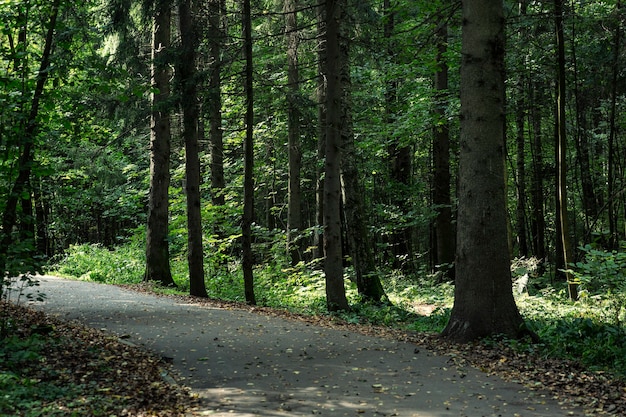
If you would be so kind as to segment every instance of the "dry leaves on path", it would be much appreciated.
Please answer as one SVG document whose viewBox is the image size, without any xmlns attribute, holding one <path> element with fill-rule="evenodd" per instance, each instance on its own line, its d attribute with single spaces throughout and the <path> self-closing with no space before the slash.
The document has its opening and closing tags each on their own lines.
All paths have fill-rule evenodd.
<svg viewBox="0 0 626 417">
<path fill-rule="evenodd" d="M 283 310 L 264 307 L 251 306 L 241 303 L 184 296 L 167 296 L 189 303 L 194 303 L 229 309 L 243 309 L 254 312 L 302 321 L 315 325 L 344 329 L 372 336 L 410 342 L 430 350 L 439 355 L 450 357 L 450 362 L 459 367 L 472 366 L 490 374 L 495 374 L 508 381 L 518 382 L 533 390 L 547 391 L 551 397 L 564 404 L 582 407 L 589 416 L 603 415 L 626 416 L 626 381 L 615 377 L 606 372 L 588 370 L 577 362 L 545 357 L 522 350 L 516 350 L 507 341 L 493 342 L 478 342 L 461 345 L 444 340 L 436 334 L 415 333 L 381 326 L 348 323 L 334 316 L 310 316 L 292 313 Z M 150 288 L 145 285 L 127 287 L 138 291 L 149 292 Z"/>
</svg>

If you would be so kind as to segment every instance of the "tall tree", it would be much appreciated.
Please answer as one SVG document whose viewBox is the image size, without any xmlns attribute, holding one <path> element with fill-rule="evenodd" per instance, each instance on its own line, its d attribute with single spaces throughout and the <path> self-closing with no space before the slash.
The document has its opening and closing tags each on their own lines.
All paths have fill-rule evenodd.
<svg viewBox="0 0 626 417">
<path fill-rule="evenodd" d="M 531 233 L 534 252 L 535 256 L 539 259 L 542 265 L 546 258 L 545 229 L 544 198 L 544 177 L 543 172 L 544 170 L 542 138 L 542 119 L 538 105 L 542 100 L 542 89 L 535 81 L 531 79 L 530 84 L 530 101 L 529 105 L 532 130 L 532 183 L 531 188 L 532 200 Z"/>
<path fill-rule="evenodd" d="M 358 294 L 365 300 L 380 303 L 386 294 L 376 270 L 372 242 L 366 221 L 366 214 L 364 190 L 361 184 L 358 167 L 352 116 L 351 82 L 349 52 L 350 48 L 350 41 L 348 36 L 341 36 L 340 54 L 341 64 L 341 75 L 340 79 L 342 92 L 341 109 L 341 175 L 343 206 L 345 215 L 346 231 L 349 250 L 354 268 Z M 344 10 L 341 17 L 342 22 L 346 22 Z"/>
<path fill-rule="evenodd" d="M 389 198 L 392 204 L 403 218 L 408 212 L 407 198 L 411 180 L 412 158 L 411 146 L 406 141 L 390 133 L 387 139 L 389 144 L 387 149 L 389 160 L 391 183 Z M 400 223 L 390 236 L 390 241 L 394 267 L 406 267 L 405 257 L 411 253 L 411 232 L 410 227 Z M 395 62 L 397 53 L 393 39 L 395 27 L 395 13 L 390 0 L 383 0 L 384 22 L 383 32 L 387 45 L 387 55 L 390 62 Z M 391 77 L 385 84 L 385 121 L 389 132 L 395 132 L 398 80 Z"/>
<path fill-rule="evenodd" d="M 221 92 L 222 46 L 225 41 L 225 33 L 222 29 L 222 22 L 223 0 L 210 0 L 208 4 L 208 39 L 210 51 L 209 74 L 209 84 L 206 94 L 206 106 L 208 110 L 211 174 L 211 194 L 213 205 L 220 206 L 225 205 L 224 190 L 225 186 L 224 167 L 224 151 L 222 125 L 222 96 Z"/>
<path fill-rule="evenodd" d="M 507 219 L 505 197 L 504 101 L 505 97 L 504 70 L 504 17 L 502 0 L 462 0 L 462 18 L 461 107 L 458 228 L 456 262 L 455 300 L 449 321 L 443 332 L 444 337 L 463 342 L 496 334 L 503 334 L 513 337 L 521 337 L 524 323 L 513 298 L 507 236 Z"/>
<path fill-rule="evenodd" d="M 150 163 L 150 183 L 146 237 L 146 269 L 143 277 L 144 281 L 154 281 L 164 286 L 175 286 L 171 272 L 170 264 L 168 232 L 169 218 L 170 153 L 171 134 L 170 123 L 170 62 L 172 52 L 170 48 L 171 26 L 171 2 L 167 0 L 157 0 L 155 6 L 152 39 L 151 76 L 152 83 L 151 102 Z"/>
<path fill-rule="evenodd" d="M 254 180 L 253 176 L 254 162 L 254 144 L 253 140 L 254 124 L 253 66 L 252 45 L 252 29 L 250 0 L 243 0 L 243 28 L 245 67 L 245 75 L 244 86 L 246 107 L 245 120 L 246 135 L 244 141 L 244 210 L 242 222 L 242 242 L 243 250 L 242 259 L 245 299 L 248 304 L 255 305 L 256 301 L 254 290 L 253 271 L 252 234 L 251 228 L 254 217 Z"/>
<path fill-rule="evenodd" d="M 341 40 L 340 29 L 341 15 L 344 5 L 344 0 L 326 0 L 325 36 L 326 48 L 326 117 L 324 199 L 324 248 L 325 256 L 324 261 L 327 307 L 329 311 L 349 310 L 349 305 L 346 297 L 343 273 L 342 242 L 341 225 L 341 183 L 340 179 L 341 161 L 341 133 L 342 111 L 341 106 L 343 95 L 341 80 Z"/>
<path fill-rule="evenodd" d="M 516 225 L 518 248 L 518 255 L 526 258 L 529 254 L 529 249 L 527 237 L 526 218 L 526 141 L 525 129 L 527 117 L 527 110 L 525 93 L 527 90 L 526 71 L 518 71 L 516 83 L 515 120 L 516 142 L 516 186 L 517 196 L 516 219 Z M 527 29 L 526 25 L 520 25 L 516 34 L 517 42 L 523 43 L 527 36 Z M 518 3 L 519 14 L 522 18 L 526 16 L 528 4 L 526 0 L 520 0 Z M 527 63 L 524 59 L 523 65 L 527 68 Z"/>
<path fill-rule="evenodd" d="M 293 265 L 297 264 L 301 259 L 300 245 L 297 241 L 299 232 L 302 227 L 300 174 L 302 155 L 300 147 L 300 130 L 299 87 L 298 52 L 299 36 L 297 22 L 296 0 L 284 0 L 286 44 L 287 42 L 288 80 L 287 105 L 288 129 L 288 163 L 289 167 L 288 188 L 288 195 L 287 248 Z"/>
<path fill-rule="evenodd" d="M 622 35 L 621 20 L 621 0 L 618 0 L 615 7 L 616 25 L 613 37 L 613 60 L 612 65 L 610 110 L 609 121 L 608 168 L 608 187 L 607 192 L 608 196 L 609 238 L 609 245 L 611 249 L 615 249 L 619 246 L 618 223 L 617 218 L 618 204 L 619 200 L 616 191 L 616 175 L 618 162 L 616 156 L 618 147 L 616 143 L 618 129 L 616 125 L 618 94 L 618 80 L 622 69 L 620 65 L 620 48 Z"/>
<path fill-rule="evenodd" d="M 200 187 L 200 168 L 198 134 L 199 109 L 197 89 L 196 62 L 196 50 L 199 39 L 194 13 L 196 3 L 191 0 L 179 0 L 179 26 L 181 38 L 181 54 L 179 62 L 179 74 L 181 86 L 181 104 L 183 112 L 183 133 L 185 148 L 186 195 L 188 238 L 188 257 L 190 288 L 190 295 L 208 298 L 204 278 L 204 263 Z"/>
<path fill-rule="evenodd" d="M 570 299 L 574 300 L 578 298 L 576 285 L 570 272 L 567 272 L 570 264 L 574 260 L 569 225 L 567 191 L 567 142 L 566 135 L 567 131 L 566 120 L 566 75 L 565 46 L 563 18 L 563 0 L 554 0 L 555 14 L 556 49 L 557 74 L 556 85 L 557 90 L 555 138 L 556 164 L 556 202 L 558 242 L 561 252 L 562 265 L 556 267 L 566 270 L 565 275 L 568 285 L 568 291 Z"/>
<path fill-rule="evenodd" d="M 452 215 L 450 161 L 450 129 L 447 112 L 449 98 L 448 85 L 448 75 L 449 70 L 446 56 L 448 47 L 448 29 L 447 18 L 442 10 L 436 32 L 436 44 L 437 48 L 435 80 L 434 84 L 435 92 L 435 122 L 433 138 L 433 203 L 436 213 L 434 224 L 434 234 L 436 254 L 436 262 L 441 273 L 441 280 L 454 280 L 454 264 L 455 238 Z"/>
<path fill-rule="evenodd" d="M 36 78 L 35 87 L 30 100 L 30 107 L 25 117 L 21 122 L 17 144 L 20 154 L 17 163 L 17 175 L 8 192 L 2 217 L 2 227 L 0 237 L 0 267 L 4 274 L 7 269 L 8 255 L 14 242 L 13 230 L 16 225 L 20 226 L 21 232 L 19 238 L 22 242 L 34 239 L 33 232 L 31 175 L 35 157 L 35 141 L 39 125 L 39 113 L 46 83 L 48 79 L 51 67 L 51 58 L 59 14 L 60 0 L 55 0 L 51 6 L 39 67 Z M 26 45 L 27 30 L 25 23 L 20 30 L 19 37 L 19 42 Z M 17 62 L 21 53 L 24 57 L 25 51 L 19 51 L 15 57 L 16 63 L 16 70 L 24 64 Z M 18 219 L 18 203 L 22 208 L 22 219 Z M 13 274 L 27 272 L 10 270 L 9 273 Z M 25 78 L 25 65 L 20 70 Z M 26 79 L 22 78 L 22 83 L 26 83 Z M 23 224 L 30 224 L 25 228 Z"/>
<path fill-rule="evenodd" d="M 315 191 L 316 200 L 315 225 L 323 229 L 324 221 L 324 181 L 326 137 L 326 118 L 327 114 L 326 103 L 326 95 L 327 87 L 325 75 L 326 73 L 326 59 L 327 55 L 326 46 L 326 4 L 320 4 L 317 8 L 317 35 L 319 39 L 317 50 L 317 88 L 316 95 L 318 103 L 317 110 L 318 110 L 317 119 L 319 129 L 318 132 L 318 146 L 317 150 L 318 164 L 316 167 L 316 174 Z M 313 235 L 314 259 L 324 259 L 324 246 L 323 231 L 319 231 Z"/>
</svg>

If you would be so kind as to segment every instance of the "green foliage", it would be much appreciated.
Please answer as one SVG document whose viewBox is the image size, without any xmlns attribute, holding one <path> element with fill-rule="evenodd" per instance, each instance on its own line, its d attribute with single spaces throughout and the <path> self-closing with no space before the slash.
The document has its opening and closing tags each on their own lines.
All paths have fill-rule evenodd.
<svg viewBox="0 0 626 417">
<path fill-rule="evenodd" d="M 529 327 L 541 337 L 541 343 L 533 346 L 520 342 L 509 341 L 520 349 L 527 349 L 545 356 L 574 359 L 592 368 L 608 369 L 620 375 L 626 375 L 626 330 L 623 319 L 616 323 L 603 301 L 592 296 L 575 303 L 565 300 L 565 285 L 551 286 L 537 278 L 531 295 L 525 292 L 516 294 L 518 305 Z M 340 318 L 353 323 L 381 325 L 422 332 L 439 332 L 445 327 L 452 307 L 454 287 L 450 284 L 436 284 L 436 277 L 423 273 L 418 276 L 407 276 L 398 271 L 386 271 L 381 277 L 387 294 L 391 303 L 381 305 L 362 303 L 349 276 L 349 269 L 345 280 L 352 311 L 342 314 Z M 258 244 L 254 246 L 256 254 L 270 260 L 255 269 L 255 289 L 258 301 L 262 305 L 308 315 L 327 315 L 323 273 L 311 264 L 301 263 L 292 268 L 288 262 L 281 232 L 255 229 Z M 143 254 L 139 236 L 112 251 L 97 245 L 73 246 L 57 266 L 64 274 L 112 283 L 139 283 L 143 272 Z M 213 252 L 206 251 L 207 290 L 211 298 L 244 302 L 243 279 L 239 262 L 233 257 L 211 259 Z M 172 267 L 177 282 L 187 293 L 188 280 L 184 274 L 186 261 L 183 256 L 173 258 Z M 527 262 L 517 262 L 516 273 L 521 274 L 530 271 Z M 237 239 L 233 238 L 228 244 L 222 242 L 226 251 L 233 249 Z M 215 244 L 207 240 L 207 245 Z"/>
<path fill-rule="evenodd" d="M 97 244 L 90 244 L 74 245 L 70 247 L 64 256 L 55 263 L 55 273 L 65 276 L 75 277 L 80 279 L 115 284 L 128 284 L 140 282 L 145 270 L 145 254 L 137 244 L 130 243 L 111 250 Z"/>
<path fill-rule="evenodd" d="M 584 255 L 584 261 L 575 263 L 572 273 L 577 279 L 582 288 L 592 295 L 603 295 L 620 292 L 626 293 L 626 244 L 624 244 L 622 251 L 607 251 L 593 248 L 590 244 L 580 248 Z"/>
<path fill-rule="evenodd" d="M 31 337 L 22 338 L 15 336 L 8 337 L 0 340 L 0 414 L 5 415 L 39 416 L 50 415 L 62 415 L 62 411 L 46 407 L 46 403 L 66 397 L 70 398 L 76 394 L 76 386 L 59 386 L 52 383 L 25 375 L 30 374 L 30 369 L 38 369 L 40 374 L 45 374 L 44 365 L 41 361 L 42 353 L 48 342 L 35 333 Z"/>
<path fill-rule="evenodd" d="M 626 251 L 626 244 L 621 251 L 608 251 L 596 249 L 589 244 L 579 249 L 585 254 L 584 261 L 575 263 L 571 271 L 581 288 L 579 292 L 580 302 L 593 306 L 606 313 L 607 319 L 618 325 L 623 324 L 626 319 Z"/>
<path fill-rule="evenodd" d="M 615 323 L 598 304 L 585 301 L 571 302 L 566 299 L 565 295 L 566 289 L 564 283 L 557 288 L 547 287 L 536 295 L 532 296 L 525 294 L 517 296 L 517 302 L 520 310 L 525 317 L 527 325 L 540 337 L 541 343 L 533 346 L 521 344 L 519 348 L 531 350 L 547 357 L 567 358 L 577 361 L 592 369 L 601 369 L 608 370 L 620 376 L 626 376 L 626 328 L 623 323 Z"/>
</svg>

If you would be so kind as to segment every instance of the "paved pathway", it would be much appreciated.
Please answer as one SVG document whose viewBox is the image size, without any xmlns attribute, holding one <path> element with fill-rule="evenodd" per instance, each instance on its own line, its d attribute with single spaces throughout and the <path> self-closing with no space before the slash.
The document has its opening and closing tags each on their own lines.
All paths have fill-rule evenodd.
<svg viewBox="0 0 626 417">
<path fill-rule="evenodd" d="M 203 407 L 196 414 L 218 416 L 259 416 L 264 417 L 317 415 L 328 416 L 472 417 L 491 416 L 523 417 L 542 416 L 584 416 L 579 410 L 564 409 L 547 395 L 472 369 L 457 369 L 446 356 L 438 356 L 413 344 L 360 335 L 343 330 L 331 329 L 242 310 L 232 310 L 181 303 L 169 298 L 134 292 L 113 286 L 47 277 L 42 277 L 39 290 L 47 295 L 47 300 L 36 307 L 65 319 L 75 319 L 89 326 L 124 336 L 130 341 L 173 359 L 173 366 L 181 376 L 180 382 L 190 387 L 203 398 Z"/>
</svg>

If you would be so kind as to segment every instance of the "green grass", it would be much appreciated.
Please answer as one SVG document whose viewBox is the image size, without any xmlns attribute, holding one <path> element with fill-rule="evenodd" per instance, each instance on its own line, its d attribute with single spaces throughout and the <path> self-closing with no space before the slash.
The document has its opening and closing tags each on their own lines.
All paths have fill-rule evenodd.
<svg viewBox="0 0 626 417">
<path fill-rule="evenodd" d="M 583 291 L 583 298 L 575 303 L 567 300 L 564 284 L 552 285 L 538 279 L 530 289 L 530 293 L 516 294 L 517 303 L 530 328 L 541 337 L 542 343 L 532 346 L 517 344 L 520 349 L 530 349 L 545 356 L 571 359 L 581 362 L 590 368 L 607 370 L 626 377 L 626 332 L 622 293 L 594 294 Z M 354 323 L 383 325 L 421 332 L 440 332 L 446 325 L 453 302 L 453 286 L 436 284 L 433 278 L 423 274 L 419 277 L 407 277 L 396 271 L 389 271 L 381 276 L 390 304 L 374 305 L 360 302 L 354 283 L 346 278 L 347 297 L 353 308 L 351 312 L 342 314 L 341 318 Z M 324 279 L 322 272 L 302 264 L 296 267 L 288 267 L 277 261 L 258 267 L 255 271 L 255 292 L 258 304 L 302 314 L 315 315 L 326 314 Z M 66 256 L 57 263 L 53 273 L 115 284 L 132 284 L 140 282 L 143 272 L 144 255 L 140 244 L 128 244 L 111 251 L 93 244 L 71 247 Z M 243 280 L 240 265 L 233 258 L 227 263 L 217 263 L 208 258 L 205 268 L 207 292 L 211 298 L 244 302 Z M 172 271 L 179 288 L 159 291 L 186 293 L 188 289 L 185 255 L 179 254 L 172 259 Z M 432 306 L 430 314 L 423 314 L 425 306 Z"/>
</svg>

